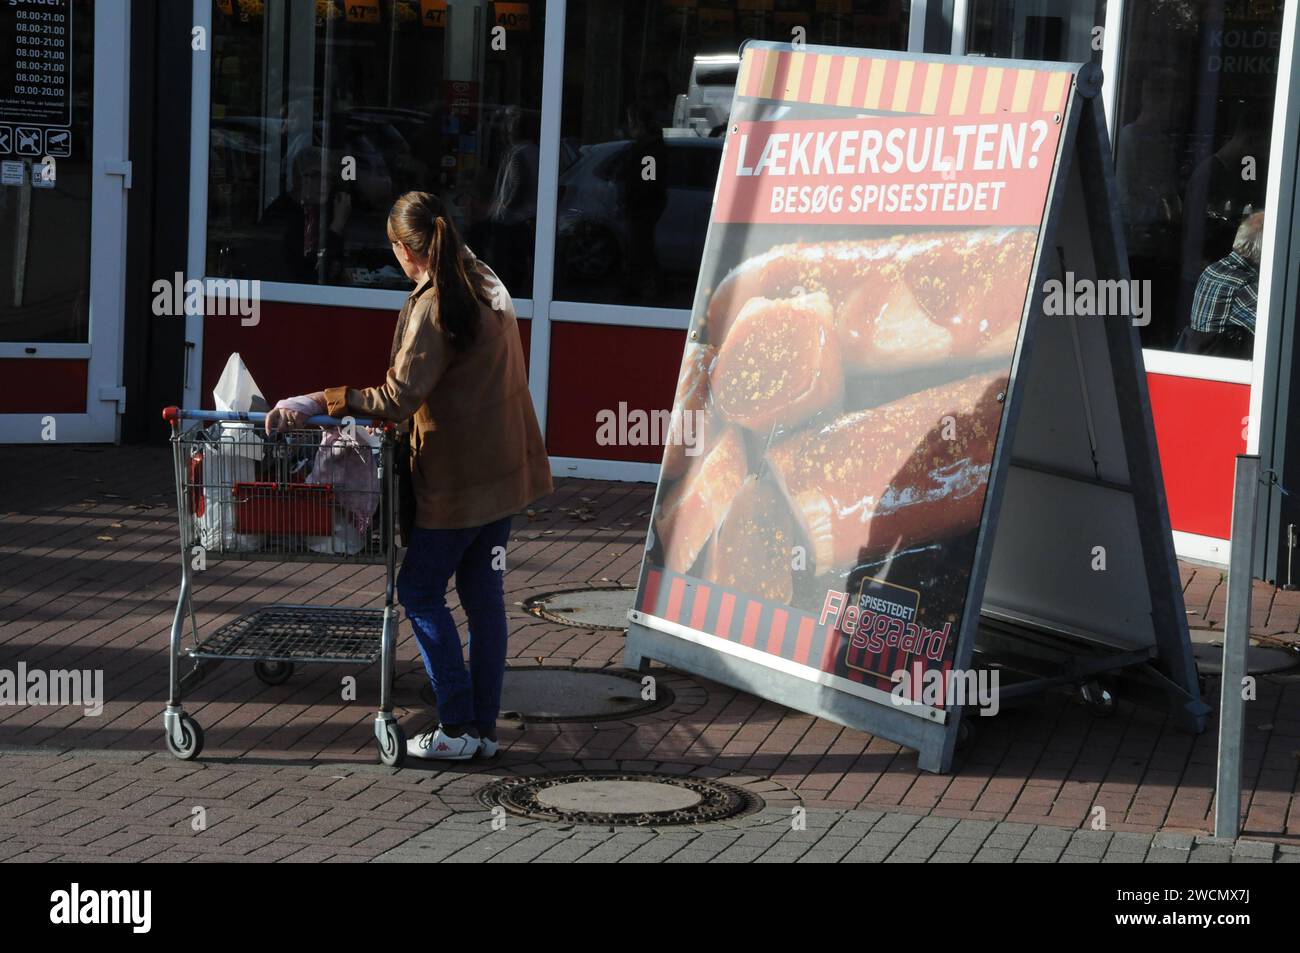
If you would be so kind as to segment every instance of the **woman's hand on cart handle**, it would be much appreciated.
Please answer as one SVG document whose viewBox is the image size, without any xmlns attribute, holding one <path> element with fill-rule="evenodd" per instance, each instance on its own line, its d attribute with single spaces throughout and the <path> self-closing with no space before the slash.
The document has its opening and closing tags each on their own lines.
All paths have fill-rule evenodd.
<svg viewBox="0 0 1300 953">
<path fill-rule="evenodd" d="M 311 415 L 290 409 L 276 407 L 266 414 L 265 421 L 265 431 L 269 437 L 281 431 L 302 429 Z"/>
<path fill-rule="evenodd" d="M 320 393 L 289 398 L 279 401 L 273 409 L 267 413 L 265 420 L 265 430 L 268 436 L 284 430 L 292 430 L 304 428 L 310 418 L 324 415 L 327 409 Z"/>
</svg>

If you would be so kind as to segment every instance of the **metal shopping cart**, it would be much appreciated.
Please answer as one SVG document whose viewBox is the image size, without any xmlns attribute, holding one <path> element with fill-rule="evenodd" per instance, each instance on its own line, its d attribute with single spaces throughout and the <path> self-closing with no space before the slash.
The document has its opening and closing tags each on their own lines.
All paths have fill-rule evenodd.
<svg viewBox="0 0 1300 953">
<path fill-rule="evenodd" d="M 180 591 L 170 635 L 169 696 L 164 718 L 167 748 L 185 761 L 199 756 L 204 740 L 200 726 L 182 707 L 182 683 L 203 678 L 205 670 L 226 660 L 251 661 L 257 678 L 269 685 L 282 684 L 302 662 L 369 665 L 380 659 L 380 703 L 374 726 L 382 764 L 400 766 L 407 752 L 404 734 L 392 711 L 393 654 L 397 624 L 395 605 L 395 433 L 392 424 L 326 417 L 310 417 L 306 427 L 266 437 L 263 432 L 264 414 L 188 410 L 169 407 L 162 414 L 171 425 L 182 571 Z M 372 564 L 385 566 L 385 602 L 382 610 L 281 604 L 256 608 L 201 638 L 191 600 L 194 568 L 214 559 Z M 181 676 L 182 637 L 188 617 L 193 643 L 182 653 L 194 662 L 194 669 Z"/>
</svg>

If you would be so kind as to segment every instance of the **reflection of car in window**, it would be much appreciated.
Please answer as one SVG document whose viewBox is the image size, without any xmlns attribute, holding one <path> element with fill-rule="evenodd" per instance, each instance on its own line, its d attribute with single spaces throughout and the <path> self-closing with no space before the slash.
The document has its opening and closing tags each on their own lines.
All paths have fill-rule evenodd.
<svg viewBox="0 0 1300 953">
<path fill-rule="evenodd" d="M 691 128 L 704 135 L 728 120 L 739 70 L 739 57 L 734 54 L 719 55 L 697 55 L 694 59 L 687 92 L 678 96 L 674 108 L 673 126 L 680 129 Z"/>
<path fill-rule="evenodd" d="M 634 156 L 636 142 L 621 140 L 587 146 L 560 179 L 558 230 L 558 255 L 564 279 L 589 286 L 582 289 L 584 296 L 591 293 L 590 283 L 608 283 L 613 287 L 626 265 L 630 240 L 628 219 L 620 204 L 620 172 Z M 665 161 L 657 172 L 664 184 L 667 204 L 655 227 L 655 253 L 666 276 L 679 277 L 685 299 L 671 305 L 689 307 L 702 251 L 724 141 L 715 138 L 671 137 L 663 140 Z"/>
</svg>

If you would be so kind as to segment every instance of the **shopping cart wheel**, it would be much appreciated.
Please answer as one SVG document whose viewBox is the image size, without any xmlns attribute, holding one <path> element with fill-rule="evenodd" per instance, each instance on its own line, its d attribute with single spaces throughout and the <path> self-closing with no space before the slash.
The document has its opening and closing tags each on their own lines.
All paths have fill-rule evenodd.
<svg viewBox="0 0 1300 953">
<path fill-rule="evenodd" d="M 382 737 L 378 740 L 380 761 L 385 765 L 393 767 L 402 767 L 406 757 L 406 737 L 401 725 L 395 720 L 389 720 L 384 725 Z"/>
<path fill-rule="evenodd" d="M 287 661 L 259 660 L 254 663 L 254 671 L 258 678 L 266 684 L 272 686 L 283 684 L 292 676 L 294 669 L 293 663 Z"/>
<path fill-rule="evenodd" d="M 175 756 L 183 760 L 191 760 L 197 758 L 201 752 L 204 744 L 204 736 L 199 724 L 187 714 L 180 714 L 180 723 L 182 742 L 178 745 L 170 732 L 166 732 L 166 742 L 168 750 Z"/>
</svg>

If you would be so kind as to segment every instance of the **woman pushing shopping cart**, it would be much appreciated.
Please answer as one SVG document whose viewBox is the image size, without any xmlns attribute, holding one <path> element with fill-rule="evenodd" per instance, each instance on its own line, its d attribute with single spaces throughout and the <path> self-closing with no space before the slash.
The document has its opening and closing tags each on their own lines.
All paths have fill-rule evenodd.
<svg viewBox="0 0 1300 953">
<path fill-rule="evenodd" d="M 309 607 L 270 607 L 228 625 L 190 649 L 192 658 L 255 658 L 263 680 L 287 677 L 284 666 L 298 660 L 381 662 L 381 702 L 375 725 L 383 763 L 397 765 L 405 757 L 457 760 L 494 755 L 507 641 L 503 579 L 511 516 L 553 489 L 548 458 L 532 404 L 513 303 L 497 276 L 463 244 L 441 200 L 431 193 L 410 192 L 397 199 L 386 224 L 394 255 L 415 286 L 399 315 L 385 381 L 374 388 L 336 387 L 281 402 L 266 415 L 232 415 L 243 420 L 220 422 L 221 432 L 181 428 L 181 417 L 207 417 L 180 410 L 173 421 L 184 566 L 189 542 L 204 533 L 221 555 L 252 558 L 315 559 L 384 563 L 389 567 L 384 610 L 326 610 Z M 397 619 L 393 610 L 394 520 L 407 551 L 395 581 L 396 594 L 415 633 L 438 704 L 439 724 L 408 741 L 392 713 L 389 694 Z M 178 658 L 186 615 L 192 620 L 189 570 L 185 567 L 172 634 L 171 693 L 165 717 L 168 747 L 181 757 L 195 757 L 202 743 L 201 730 L 181 706 Z M 469 669 L 445 595 L 452 575 L 469 624 Z M 327 442 L 343 440 L 342 457 L 352 467 L 345 478 L 317 472 Z M 400 424 L 400 436 L 381 426 L 367 442 L 366 420 Z M 374 464 L 374 493 L 362 482 L 367 449 Z M 195 441 L 203 444 L 205 466 L 196 478 L 193 455 Z M 267 437 L 237 428 L 260 422 Z M 247 458 L 261 445 L 262 460 L 250 468 Z"/>
</svg>

